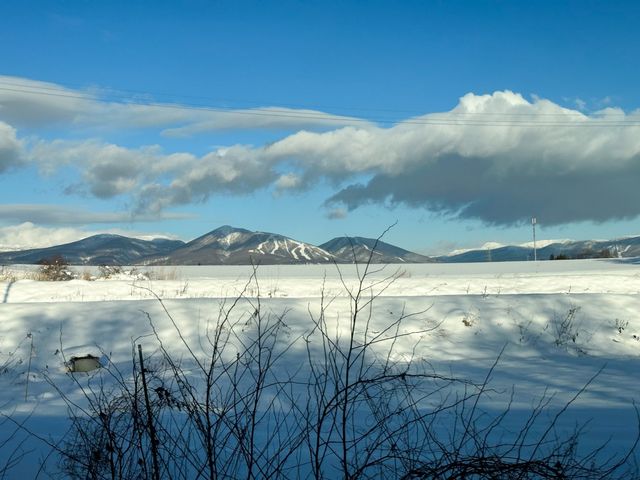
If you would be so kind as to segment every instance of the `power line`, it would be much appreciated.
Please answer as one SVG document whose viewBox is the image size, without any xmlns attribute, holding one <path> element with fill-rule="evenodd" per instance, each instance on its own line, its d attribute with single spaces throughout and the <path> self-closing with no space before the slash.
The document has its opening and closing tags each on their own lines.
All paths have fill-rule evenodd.
<svg viewBox="0 0 640 480">
<path fill-rule="evenodd" d="M 52 95 L 72 98 L 89 99 L 96 101 L 104 101 L 106 100 L 97 98 L 95 93 L 76 93 L 60 86 L 33 85 L 17 82 L 11 82 L 4 80 L 0 80 L 0 85 L 6 85 L 0 90 L 47 95 L 49 90 Z M 446 113 L 453 116 L 462 115 L 486 115 L 491 116 L 495 115 L 522 116 L 559 116 L 563 117 L 574 116 L 583 118 L 587 116 L 580 112 L 568 111 L 561 113 L 538 113 L 534 114 L 528 113 L 515 112 L 507 114 L 503 112 L 455 112 L 451 111 Z M 122 93 L 134 94 L 142 97 L 169 96 L 188 98 L 195 98 L 213 100 L 212 97 L 179 95 L 172 94 L 144 92 L 132 90 L 119 90 L 100 87 L 96 92 L 116 94 L 114 96 L 123 100 L 130 100 L 131 97 L 125 97 Z M 328 108 L 342 108 L 350 110 L 377 111 L 404 113 L 420 113 L 416 110 L 351 107 L 343 107 L 294 104 L 283 104 L 283 106 L 295 106 L 295 108 L 307 109 Z M 273 104 L 275 102 L 267 102 L 228 100 L 218 100 L 219 102 L 242 103 L 253 106 L 257 103 L 269 103 Z M 6 86 L 19 88 L 7 88 Z M 145 104 L 139 101 L 135 103 Z M 221 108 L 232 108 L 230 107 L 218 107 Z M 271 108 L 278 111 L 278 108 Z M 198 105 L 190 104 L 194 107 Z M 201 106 L 207 106 L 203 104 Z"/>
<path fill-rule="evenodd" d="M 419 110 L 380 108 L 368 108 L 360 107 L 293 103 L 287 102 L 278 102 L 259 100 L 251 100 L 223 99 L 200 95 L 191 95 L 151 92 L 145 92 L 134 90 L 106 88 L 100 87 L 96 90 L 101 93 L 106 93 L 112 95 L 116 98 L 130 98 L 130 95 L 145 97 L 155 97 L 180 98 L 205 100 L 210 103 L 234 104 L 242 104 L 250 108 L 254 108 L 256 104 L 278 104 L 283 107 L 301 109 L 342 109 L 347 110 L 385 112 L 392 113 L 421 114 Z M 18 87 L 25 87 L 45 90 L 49 90 L 57 92 L 62 91 L 69 91 L 64 87 L 30 86 L 20 83 L 16 83 L 0 80 L 0 84 Z M 79 90 L 83 87 L 76 86 L 72 87 Z M 86 96 L 93 96 L 89 92 Z"/>
<path fill-rule="evenodd" d="M 281 118 L 350 124 L 355 123 L 400 124 L 446 126 L 511 127 L 566 127 L 579 128 L 612 127 L 618 128 L 640 126 L 640 118 L 610 119 L 588 116 L 577 112 L 557 113 L 531 113 L 515 112 L 511 113 L 495 112 L 450 112 L 430 114 L 422 117 L 399 120 L 388 118 L 362 118 L 309 111 L 298 111 L 274 107 L 256 107 L 248 109 L 241 109 L 207 105 L 163 103 L 121 97 L 119 102 L 125 105 L 134 105 L 165 109 L 221 113 L 222 114 L 260 117 Z M 75 93 L 52 87 L 33 87 L 0 81 L 0 91 L 82 100 L 105 104 L 110 102 L 90 94 Z M 574 120 L 562 121 L 556 118 L 568 118 Z M 542 116 L 542 121 L 531 120 Z"/>
<path fill-rule="evenodd" d="M 283 107 L 289 108 L 284 109 L 270 106 L 269 110 L 288 112 L 290 108 L 303 109 L 335 109 L 403 113 L 412 113 L 419 116 L 421 112 L 417 110 L 380 108 L 372 108 L 301 104 L 250 100 L 213 99 L 214 97 L 151 92 L 144 92 L 135 90 L 106 88 L 102 87 L 96 89 L 98 93 L 106 93 L 125 102 L 133 103 L 130 94 L 143 98 L 166 97 L 198 99 L 221 103 L 238 103 L 247 105 L 247 108 L 256 108 L 255 104 L 271 104 L 278 103 Z M 584 113 L 571 110 L 560 113 L 539 112 L 535 113 L 514 112 L 510 113 L 498 112 L 456 112 L 452 111 L 446 112 L 446 116 L 503 116 L 526 117 L 561 117 L 592 118 L 605 116 L 600 112 L 594 112 L 589 115 Z M 75 93 L 62 86 L 27 85 L 23 83 L 0 80 L 0 85 L 6 85 L 22 89 L 27 88 L 32 89 L 24 92 L 39 94 L 39 90 L 46 90 L 54 92 L 65 92 L 65 97 L 90 99 L 101 102 L 106 100 L 97 98 L 95 93 Z M 196 108 L 209 106 L 209 104 L 193 104 L 185 104 Z M 234 107 L 219 106 L 212 108 L 229 109 Z M 146 105 L 146 103 L 137 100 L 136 104 Z M 156 105 L 167 105 L 154 102 L 152 103 Z M 82 87 L 74 86 L 78 90 Z M 0 87 L 0 90 L 9 90 Z"/>
</svg>

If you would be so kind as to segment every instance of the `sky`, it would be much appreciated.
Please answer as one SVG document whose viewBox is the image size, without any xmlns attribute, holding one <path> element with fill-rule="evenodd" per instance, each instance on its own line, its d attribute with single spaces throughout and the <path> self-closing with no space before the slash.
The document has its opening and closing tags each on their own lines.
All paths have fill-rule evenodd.
<svg viewBox="0 0 640 480">
<path fill-rule="evenodd" d="M 341 235 L 376 237 L 393 224 L 384 240 L 419 253 L 439 254 L 459 248 L 480 247 L 487 243 L 518 244 L 532 240 L 531 218 L 536 216 L 538 239 L 608 239 L 640 233 L 640 37 L 637 33 L 640 5 L 637 1 L 287 1 L 23 1 L 0 4 L 0 249 L 48 246 L 108 231 L 147 239 L 160 236 L 190 240 L 223 225 L 277 233 L 317 245 Z"/>
</svg>

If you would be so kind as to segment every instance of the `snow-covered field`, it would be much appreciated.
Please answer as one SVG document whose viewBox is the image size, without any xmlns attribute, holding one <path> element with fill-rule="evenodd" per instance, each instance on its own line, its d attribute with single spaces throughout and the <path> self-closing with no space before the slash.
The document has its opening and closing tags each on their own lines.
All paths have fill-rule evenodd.
<svg viewBox="0 0 640 480">
<path fill-rule="evenodd" d="M 635 440 L 637 425 L 633 402 L 640 399 L 640 265 L 632 259 L 493 263 L 402 265 L 393 283 L 379 282 L 397 271 L 395 266 L 375 267 L 364 283 L 381 295 L 374 302 L 370 330 L 381 331 L 403 313 L 423 312 L 405 319 L 391 356 L 399 361 L 410 358 L 418 359 L 440 374 L 481 383 L 504 348 L 490 381 L 492 391 L 484 400 L 485 410 L 502 412 L 513 393 L 511 426 L 525 420 L 528 411 L 543 397 L 550 400 L 550 412 L 566 404 L 600 370 L 599 374 L 559 420 L 557 434 L 567 433 L 584 424 L 583 438 L 587 446 L 608 442 L 608 452 L 620 452 Z M 69 402 L 85 402 L 80 386 L 99 377 L 106 368 L 90 374 L 68 374 L 63 360 L 75 355 L 95 354 L 105 365 L 131 371 L 132 345 L 140 344 L 149 355 L 158 350 L 158 340 L 151 333 L 150 318 L 166 349 L 179 358 L 186 351 L 163 307 L 171 314 L 185 339 L 195 346 L 205 329 L 219 317 L 220 307 L 244 291 L 245 298 L 237 307 L 238 318 L 249 318 L 259 296 L 262 311 L 276 315 L 284 313 L 288 339 L 297 339 L 280 368 L 293 367 L 304 348 L 304 337 L 312 328 L 311 316 L 317 316 L 324 297 L 327 318 L 336 332 L 346 331 L 350 307 L 347 290 L 356 286 L 359 272 L 353 267 L 315 266 L 270 266 L 257 268 L 257 283 L 247 284 L 252 272 L 251 267 L 198 267 L 158 268 L 149 276 L 136 271 L 107 279 L 47 282 L 24 279 L 31 267 L 13 267 L 4 270 L 5 281 L 0 282 L 0 402 L 2 413 L 24 423 L 30 431 L 55 443 L 65 434 Z M 50 448 L 32 436 L 21 446 L 24 431 L 14 435 L 15 423 L 6 420 L 0 424 L 0 470 L 13 455 L 25 455 L 5 478 L 34 478 L 45 458 L 48 466 L 39 475 L 56 477 L 55 454 L 47 459 Z"/>
</svg>

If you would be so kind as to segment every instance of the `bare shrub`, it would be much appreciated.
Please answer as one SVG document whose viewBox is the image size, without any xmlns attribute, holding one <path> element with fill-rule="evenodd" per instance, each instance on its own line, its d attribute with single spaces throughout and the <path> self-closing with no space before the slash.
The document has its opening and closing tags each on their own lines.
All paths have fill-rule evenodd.
<svg viewBox="0 0 640 480">
<path fill-rule="evenodd" d="M 60 255 L 57 255 L 46 259 L 43 259 L 38 262 L 41 266 L 39 270 L 39 279 L 45 281 L 67 281 L 76 278 L 73 273 L 69 268 L 69 262 Z"/>
<path fill-rule="evenodd" d="M 580 306 L 572 306 L 564 316 L 559 317 L 556 315 L 550 323 L 551 331 L 555 345 L 557 346 L 576 353 L 580 355 L 588 354 L 583 345 L 590 340 L 592 335 L 581 327 L 581 323 L 578 315 L 580 311 Z"/>
<path fill-rule="evenodd" d="M 111 278 L 116 275 L 119 275 L 123 273 L 123 267 L 116 265 L 98 265 L 98 278 L 105 279 Z"/>
<path fill-rule="evenodd" d="M 614 326 L 617 333 L 621 335 L 628 326 L 630 321 L 626 320 L 621 320 L 617 318 L 614 321 Z"/>
<path fill-rule="evenodd" d="M 462 318 L 462 322 L 465 327 L 473 327 L 476 323 L 478 319 L 478 315 L 472 312 L 465 312 L 465 313 Z"/>
</svg>

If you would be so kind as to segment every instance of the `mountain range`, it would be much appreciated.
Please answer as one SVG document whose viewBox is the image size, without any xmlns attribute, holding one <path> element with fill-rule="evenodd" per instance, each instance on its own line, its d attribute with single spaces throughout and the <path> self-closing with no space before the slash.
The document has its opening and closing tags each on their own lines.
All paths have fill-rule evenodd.
<svg viewBox="0 0 640 480">
<path fill-rule="evenodd" d="M 627 258 L 640 256 L 640 237 L 626 237 L 613 240 L 585 240 L 579 241 L 569 240 L 549 241 L 542 243 L 536 250 L 536 256 L 538 260 L 552 260 L 594 258 Z M 474 249 L 433 258 L 439 262 L 464 263 L 495 261 L 525 261 L 534 259 L 533 244 L 517 245 L 498 246 L 490 248 Z"/>
<path fill-rule="evenodd" d="M 144 240 L 109 234 L 100 234 L 62 245 L 18 251 L 0 252 L 0 264 L 34 264 L 56 257 L 61 257 L 73 265 L 226 265 L 271 264 L 363 263 L 371 259 L 372 263 L 398 263 L 520 261 L 533 259 L 533 247 L 528 244 L 475 249 L 436 257 L 424 256 L 375 239 L 360 237 L 337 237 L 318 246 L 295 240 L 279 234 L 253 231 L 229 226 L 222 226 L 189 242 L 165 239 Z M 640 257 L 640 237 L 627 237 L 615 240 L 559 241 L 541 242 L 537 252 L 537 260 L 587 258 Z"/>
<path fill-rule="evenodd" d="M 225 265 L 268 264 L 344 263 L 365 262 L 371 257 L 373 263 L 420 263 L 433 261 L 429 258 L 374 239 L 359 237 L 339 237 L 317 246 L 295 240 L 279 234 L 253 231 L 229 226 L 223 226 L 189 242 L 176 240 L 156 239 L 150 241 L 109 234 L 96 235 L 74 242 L 52 247 L 0 253 L 0 264 L 34 264 L 56 257 L 62 257 L 72 265 Z"/>
</svg>

